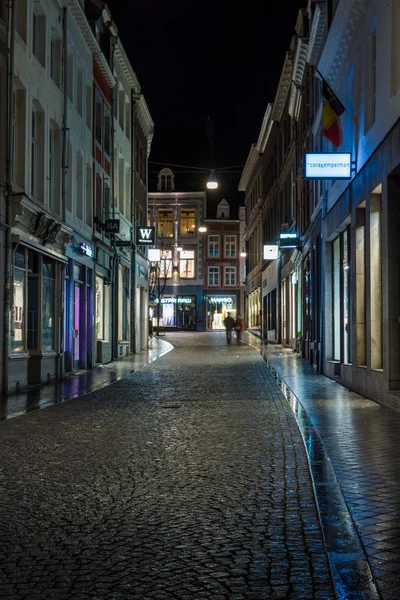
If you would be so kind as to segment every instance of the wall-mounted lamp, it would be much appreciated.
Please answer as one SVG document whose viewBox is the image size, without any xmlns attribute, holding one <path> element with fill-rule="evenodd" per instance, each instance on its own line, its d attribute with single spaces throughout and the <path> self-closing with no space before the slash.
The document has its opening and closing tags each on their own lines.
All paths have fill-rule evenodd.
<svg viewBox="0 0 400 600">
<path fill-rule="evenodd" d="M 176 247 L 177 252 L 182 252 L 183 251 L 183 247 L 178 246 L 177 249 Z"/>
<path fill-rule="evenodd" d="M 245 258 L 247 255 L 246 251 L 244 250 L 246 249 L 242 249 L 240 253 L 240 257 Z"/>
<path fill-rule="evenodd" d="M 203 226 L 205 225 L 200 225 L 202 226 L 199 226 L 198 231 L 201 233 L 205 233 L 207 231 L 207 227 Z"/>
</svg>

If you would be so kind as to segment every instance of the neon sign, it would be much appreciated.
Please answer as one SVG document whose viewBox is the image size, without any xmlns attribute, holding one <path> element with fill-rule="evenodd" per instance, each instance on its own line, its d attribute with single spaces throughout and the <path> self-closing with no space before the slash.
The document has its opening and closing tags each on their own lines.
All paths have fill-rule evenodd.
<svg viewBox="0 0 400 600">
<path fill-rule="evenodd" d="M 207 299 L 212 303 L 216 304 L 225 303 L 232 303 L 233 301 L 234 300 L 230 297 L 211 297 Z"/>
<path fill-rule="evenodd" d="M 93 250 L 92 249 L 89 245 L 84 242 L 79 244 L 79 251 L 80 253 L 85 255 L 90 258 L 92 258 L 93 254 Z"/>
</svg>

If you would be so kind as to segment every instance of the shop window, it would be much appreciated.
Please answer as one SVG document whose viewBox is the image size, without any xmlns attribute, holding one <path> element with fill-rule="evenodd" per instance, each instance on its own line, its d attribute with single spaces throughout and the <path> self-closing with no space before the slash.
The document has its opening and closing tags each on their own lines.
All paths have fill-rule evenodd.
<svg viewBox="0 0 400 600">
<path fill-rule="evenodd" d="M 211 235 L 209 236 L 208 237 L 208 256 L 214 258 L 218 258 L 219 256 L 219 244 L 220 244 L 218 235 Z"/>
<path fill-rule="evenodd" d="M 183 251 L 180 253 L 179 270 L 179 274 L 181 278 L 194 278 L 195 276 L 194 251 Z"/>
<path fill-rule="evenodd" d="M 110 332 L 110 286 L 105 285 L 104 278 L 96 275 L 96 338 L 99 340 L 108 341 Z"/>
<path fill-rule="evenodd" d="M 365 244 L 365 200 L 356 210 L 356 301 L 356 321 L 357 343 L 357 365 L 362 366 L 366 366 L 366 290 L 365 263 L 366 259 Z"/>
<path fill-rule="evenodd" d="M 158 220 L 158 234 L 162 237 L 173 237 L 173 227 L 172 212 L 168 212 L 166 211 L 160 210 Z"/>
<path fill-rule="evenodd" d="M 370 198 L 370 297 L 371 331 L 370 337 L 371 351 L 371 369 L 382 369 L 383 364 L 382 361 L 382 247 L 381 224 L 381 195 L 374 190 Z"/>
<path fill-rule="evenodd" d="M 194 234 L 195 230 L 195 210 L 180 210 L 180 216 L 179 229 L 180 235 L 190 235 Z"/>
<path fill-rule="evenodd" d="M 333 327 L 333 345 L 332 358 L 341 362 L 347 363 L 351 363 L 351 332 L 352 328 L 351 321 L 351 265 L 350 242 L 350 228 L 346 228 L 333 242 L 332 269 L 332 305 Z"/>
<path fill-rule="evenodd" d="M 11 309 L 10 340 L 10 352 L 21 352 L 25 350 L 25 334 L 24 330 L 25 326 L 25 252 L 22 250 L 15 253 L 14 261 L 13 282 L 13 303 Z"/>
<path fill-rule="evenodd" d="M 228 258 L 235 258 L 236 256 L 236 236 L 225 236 L 225 257 Z"/>
<path fill-rule="evenodd" d="M 219 267 L 208 267 L 208 285 L 211 286 L 218 286 L 219 284 Z"/>
<path fill-rule="evenodd" d="M 236 284 L 236 267 L 225 267 L 225 286 L 235 286 Z"/>
<path fill-rule="evenodd" d="M 53 260 L 43 256 L 42 269 L 42 350 L 52 350 L 54 346 L 55 316 L 54 312 L 55 306 L 54 300 L 55 288 L 55 264 Z"/>
<path fill-rule="evenodd" d="M 118 341 L 129 341 L 130 337 L 129 327 L 130 321 L 130 300 L 129 277 L 129 269 L 120 264 L 119 266 L 118 279 Z"/>
</svg>

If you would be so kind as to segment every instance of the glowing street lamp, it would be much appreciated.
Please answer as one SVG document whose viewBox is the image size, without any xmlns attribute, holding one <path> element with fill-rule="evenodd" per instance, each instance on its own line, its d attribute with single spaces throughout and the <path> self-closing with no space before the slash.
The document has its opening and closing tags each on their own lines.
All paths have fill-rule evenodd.
<svg viewBox="0 0 400 600">
<path fill-rule="evenodd" d="M 206 185 L 207 189 L 217 189 L 218 187 L 218 183 L 216 175 L 214 169 L 210 174 Z"/>
<path fill-rule="evenodd" d="M 205 233 L 207 231 L 207 227 L 203 226 L 205 225 L 200 225 L 202 226 L 199 226 L 198 231 L 201 233 Z"/>
<path fill-rule="evenodd" d="M 247 255 L 246 251 L 244 250 L 246 249 L 242 249 L 240 253 L 240 257 L 245 258 Z"/>
</svg>

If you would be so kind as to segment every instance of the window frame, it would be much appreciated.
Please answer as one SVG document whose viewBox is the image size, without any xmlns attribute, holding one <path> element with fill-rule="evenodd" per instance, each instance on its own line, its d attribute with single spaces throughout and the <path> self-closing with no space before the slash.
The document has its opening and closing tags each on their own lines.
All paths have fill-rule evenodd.
<svg viewBox="0 0 400 600">
<path fill-rule="evenodd" d="M 209 258 L 219 258 L 220 256 L 220 235 L 211 234 L 209 236 L 208 234 L 207 244 L 208 242 L 207 254 Z M 214 248 L 213 253 L 211 253 L 211 247 L 212 243 L 217 245 L 212 247 Z M 211 238 L 216 238 L 215 240 L 211 240 Z"/>
<path fill-rule="evenodd" d="M 220 283 L 220 267 L 218 266 L 208 266 L 208 271 L 207 276 L 208 286 L 211 287 L 219 287 Z"/>
<path fill-rule="evenodd" d="M 225 235 L 225 245 L 224 243 L 225 258 L 237 258 L 237 236 L 233 235 Z M 233 254 L 232 251 L 232 245 L 233 247 Z M 229 246 L 229 252 L 228 249 L 228 244 Z"/>
<path fill-rule="evenodd" d="M 237 283 L 237 270 L 236 266 L 225 266 L 224 269 L 224 283 L 225 287 L 236 287 Z M 231 281 L 228 284 L 227 280 L 228 274 L 229 272 L 231 275 L 228 279 L 232 280 L 232 273 L 233 275 L 233 282 Z"/>
</svg>

